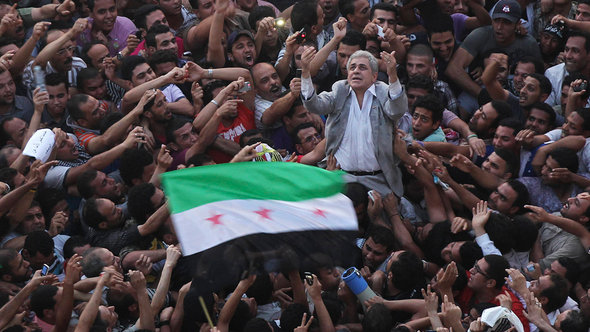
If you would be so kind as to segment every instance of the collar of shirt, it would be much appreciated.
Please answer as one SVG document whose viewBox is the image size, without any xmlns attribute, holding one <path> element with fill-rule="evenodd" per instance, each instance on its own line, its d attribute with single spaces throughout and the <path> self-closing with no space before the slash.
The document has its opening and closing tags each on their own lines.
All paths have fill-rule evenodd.
<svg viewBox="0 0 590 332">
<path fill-rule="evenodd" d="M 378 96 L 376 95 L 375 84 L 372 84 L 365 92 L 365 96 L 367 92 L 370 92 L 374 97 Z M 353 91 L 352 86 L 351 88 L 349 85 L 349 96 Z"/>
</svg>

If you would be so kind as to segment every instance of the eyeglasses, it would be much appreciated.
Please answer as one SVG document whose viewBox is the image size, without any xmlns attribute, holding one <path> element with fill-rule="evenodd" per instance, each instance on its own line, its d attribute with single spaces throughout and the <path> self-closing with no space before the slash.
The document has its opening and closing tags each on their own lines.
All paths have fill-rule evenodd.
<svg viewBox="0 0 590 332">
<path fill-rule="evenodd" d="M 69 46 L 71 47 L 64 48 L 57 51 L 56 53 L 61 56 L 65 55 L 66 52 L 73 54 L 76 48 L 75 46 Z"/>
<path fill-rule="evenodd" d="M 475 269 L 475 272 L 484 276 L 485 278 L 490 279 L 490 277 L 484 272 L 483 271 L 478 265 L 476 262 L 475 265 L 474 264 L 473 269 Z"/>
<path fill-rule="evenodd" d="M 306 137 L 304 140 L 305 143 L 309 143 L 315 140 L 320 141 L 321 139 L 321 135 L 318 133 L 315 134 L 311 136 Z"/>
</svg>

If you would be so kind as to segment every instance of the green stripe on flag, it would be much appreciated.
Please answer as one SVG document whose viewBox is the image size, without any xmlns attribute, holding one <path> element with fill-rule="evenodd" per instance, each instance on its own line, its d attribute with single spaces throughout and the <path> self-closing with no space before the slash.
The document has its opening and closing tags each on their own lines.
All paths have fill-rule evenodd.
<svg viewBox="0 0 590 332">
<path fill-rule="evenodd" d="M 241 162 L 197 167 L 162 173 L 162 180 L 172 213 L 179 213 L 198 206 L 218 201 L 237 199 L 268 199 L 288 201 L 299 201 L 330 196 L 344 191 L 344 182 L 342 178 L 342 172 L 332 172 L 316 167 L 288 162 Z"/>
</svg>

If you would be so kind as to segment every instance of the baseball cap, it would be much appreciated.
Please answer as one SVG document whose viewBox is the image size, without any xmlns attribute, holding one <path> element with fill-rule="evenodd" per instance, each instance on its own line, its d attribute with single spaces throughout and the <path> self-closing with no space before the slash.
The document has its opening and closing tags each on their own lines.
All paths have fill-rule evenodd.
<svg viewBox="0 0 590 332">
<path fill-rule="evenodd" d="M 514 0 L 501 0 L 497 2 L 497 3 L 492 14 L 492 19 L 500 18 L 504 18 L 510 21 L 510 22 L 515 23 L 519 21 L 521 17 L 521 8 L 518 2 Z"/>
<path fill-rule="evenodd" d="M 564 42 L 566 40 L 567 36 L 566 37 L 567 32 L 567 28 L 566 27 L 562 25 L 557 25 L 549 24 L 544 28 L 543 32 L 548 33 L 557 37 L 560 41 L 560 42 Z"/>
<path fill-rule="evenodd" d="M 229 35 L 228 40 L 227 46 L 228 52 L 231 52 L 233 44 L 240 36 L 247 36 L 253 41 L 254 41 L 254 37 L 252 33 L 250 31 L 246 30 L 239 30 L 234 31 Z"/>
</svg>

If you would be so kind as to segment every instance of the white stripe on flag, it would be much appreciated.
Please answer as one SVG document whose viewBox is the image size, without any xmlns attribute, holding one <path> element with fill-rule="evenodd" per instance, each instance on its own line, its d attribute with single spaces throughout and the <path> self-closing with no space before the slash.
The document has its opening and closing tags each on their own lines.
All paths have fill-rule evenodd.
<svg viewBox="0 0 590 332">
<path fill-rule="evenodd" d="M 172 215 L 174 226 L 184 255 L 191 255 L 205 250 L 227 241 L 248 235 L 259 233 L 268 233 L 273 234 L 297 231 L 316 230 L 358 230 L 358 224 L 352 203 L 348 197 L 340 193 L 330 197 L 293 202 L 274 200 L 257 200 L 253 199 L 217 201 Z"/>
</svg>

